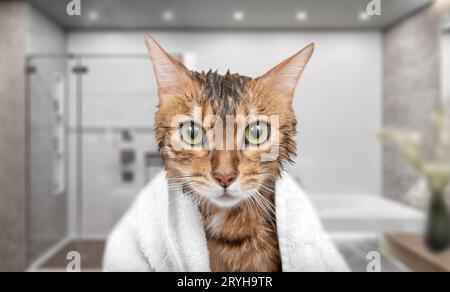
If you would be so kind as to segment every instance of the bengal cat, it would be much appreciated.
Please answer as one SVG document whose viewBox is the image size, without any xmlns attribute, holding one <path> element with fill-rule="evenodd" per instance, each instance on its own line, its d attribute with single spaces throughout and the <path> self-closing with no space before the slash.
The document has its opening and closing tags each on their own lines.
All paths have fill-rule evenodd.
<svg viewBox="0 0 450 292">
<path fill-rule="evenodd" d="M 294 92 L 300 77 L 314 50 L 314 44 L 309 45 L 259 78 L 254 78 L 228 73 L 221 75 L 216 72 L 196 72 L 188 70 L 182 63 L 167 53 L 152 38 L 147 37 L 146 42 L 156 75 L 160 100 L 156 120 L 156 135 L 164 161 L 170 187 L 181 187 L 185 195 L 193 197 L 203 218 L 210 256 L 211 270 L 225 272 L 280 272 L 282 266 L 277 236 L 275 209 L 275 181 L 280 178 L 285 163 L 292 162 L 296 154 L 296 120 L 292 105 Z"/>
</svg>

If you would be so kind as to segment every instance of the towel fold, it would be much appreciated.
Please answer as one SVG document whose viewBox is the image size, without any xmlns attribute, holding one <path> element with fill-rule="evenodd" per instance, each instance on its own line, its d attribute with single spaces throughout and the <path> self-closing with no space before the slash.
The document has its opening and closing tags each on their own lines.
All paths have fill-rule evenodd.
<svg viewBox="0 0 450 292">
<path fill-rule="evenodd" d="M 194 202 L 190 197 L 183 195 L 182 190 L 169 190 L 165 172 L 160 172 L 138 196 L 132 206 L 115 228 L 108 239 L 104 260 L 104 271 L 132 271 L 141 272 L 145 271 L 204 272 L 210 271 L 209 256 L 206 237 L 201 216 Z M 282 270 L 286 272 L 307 272 L 348 271 L 347 265 L 324 231 L 316 212 L 302 188 L 288 175 L 284 175 L 276 184 L 276 194 L 275 199 L 278 236 L 282 262 Z"/>
</svg>

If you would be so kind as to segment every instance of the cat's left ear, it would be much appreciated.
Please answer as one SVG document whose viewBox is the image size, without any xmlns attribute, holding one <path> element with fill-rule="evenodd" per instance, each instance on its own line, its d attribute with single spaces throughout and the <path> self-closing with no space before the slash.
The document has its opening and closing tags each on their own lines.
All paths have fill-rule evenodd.
<svg viewBox="0 0 450 292">
<path fill-rule="evenodd" d="M 191 85 L 191 79 L 189 75 L 189 70 L 179 61 L 168 53 L 153 39 L 150 36 L 146 35 L 145 40 L 148 51 L 153 64 L 158 86 L 159 97 L 163 99 L 167 97 L 179 95 L 184 95 L 184 90 Z"/>
<path fill-rule="evenodd" d="M 299 80 L 302 74 L 314 51 L 315 45 L 312 43 L 299 52 L 284 61 L 262 76 L 255 80 L 267 90 L 278 96 L 284 96 L 288 98 L 292 98 Z"/>
</svg>

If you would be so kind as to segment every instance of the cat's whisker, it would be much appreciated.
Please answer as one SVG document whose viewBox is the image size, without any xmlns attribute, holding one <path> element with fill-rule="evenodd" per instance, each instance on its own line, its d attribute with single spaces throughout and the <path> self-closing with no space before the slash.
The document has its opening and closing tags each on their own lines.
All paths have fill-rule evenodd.
<svg viewBox="0 0 450 292">
<path fill-rule="evenodd" d="M 261 185 L 272 188 L 276 187 L 275 186 L 274 184 L 270 184 L 266 182 L 262 182 Z"/>
<path fill-rule="evenodd" d="M 256 191 L 256 192 L 265 203 L 268 204 L 269 208 L 270 206 L 272 210 L 275 210 L 275 205 L 261 194 L 260 192 Z"/>
<path fill-rule="evenodd" d="M 276 206 L 273 204 L 275 203 L 273 203 L 266 198 L 262 197 L 262 200 L 267 204 L 270 209 L 271 212 L 275 214 Z"/>
<path fill-rule="evenodd" d="M 264 207 L 261 203 L 256 193 L 257 192 L 252 191 L 252 196 L 256 204 L 258 205 L 259 209 L 260 209 L 264 211 L 265 208 Z"/>
<path fill-rule="evenodd" d="M 252 195 L 251 199 L 253 203 L 254 204 L 256 209 L 261 209 L 263 213 L 270 217 L 265 209 L 261 204 L 256 194 Z M 270 224 L 275 232 L 276 234 L 276 230 L 273 222 L 272 219 L 268 218 L 270 223 Z M 264 228 L 268 231 L 270 231 L 270 228 L 266 227 Z M 260 206 L 259 208 L 256 205 Z"/>
<path fill-rule="evenodd" d="M 172 182 L 168 184 L 171 185 L 176 185 L 189 186 L 196 184 L 201 184 L 203 183 L 193 180 L 181 180 L 178 182 Z"/>
<path fill-rule="evenodd" d="M 171 186 L 170 186 L 167 188 L 171 191 L 176 191 L 183 190 L 183 188 L 184 188 L 188 185 L 176 185 L 178 186 L 173 185 Z"/>
<path fill-rule="evenodd" d="M 185 182 L 189 182 L 191 180 L 185 179 L 173 179 L 168 181 L 170 182 L 168 183 L 178 183 L 182 182 L 181 183 Z"/>
<path fill-rule="evenodd" d="M 183 179 L 179 178 L 172 178 L 167 181 L 172 182 L 179 182 L 182 181 L 180 182 L 188 181 L 188 179 L 184 179 L 183 177 Z"/>
<path fill-rule="evenodd" d="M 261 188 L 270 193 L 275 193 L 275 189 L 270 187 L 271 186 L 267 186 L 263 184 L 259 186 L 261 187 Z"/>
<path fill-rule="evenodd" d="M 273 172 L 268 171 L 266 172 L 259 172 L 254 174 L 250 174 L 244 175 L 248 177 L 253 177 L 257 176 L 266 175 L 274 176 Z"/>
<path fill-rule="evenodd" d="M 268 212 L 267 207 L 268 207 L 262 199 L 260 194 L 256 191 L 254 191 L 254 197 L 262 210 L 262 211 L 266 213 L 266 215 L 271 217 L 270 213 Z"/>
<path fill-rule="evenodd" d="M 264 204 L 265 208 L 265 212 L 266 210 L 269 216 L 270 214 L 270 218 L 276 221 L 274 215 L 275 217 L 275 206 L 266 198 L 260 193 L 257 191 L 255 191 L 255 192 L 257 196 L 259 200 L 260 199 L 262 204 Z"/>
<path fill-rule="evenodd" d="M 192 196 L 193 199 L 194 197 L 194 201 L 197 205 L 197 201 L 195 201 L 195 196 L 197 195 L 195 191 L 191 191 L 183 194 L 187 196 Z M 177 197 L 170 201 L 169 204 L 170 205 L 174 203 L 178 200 L 184 198 L 181 196 L 177 196 Z"/>
<path fill-rule="evenodd" d="M 255 198 L 258 203 L 261 207 L 262 211 L 266 214 L 268 220 L 272 227 L 275 234 L 277 234 L 277 230 L 275 222 L 277 221 L 275 219 L 266 208 L 268 207 L 264 205 L 263 201 L 262 201 L 259 193 L 254 193 L 256 194 L 254 198 Z"/>
<path fill-rule="evenodd" d="M 194 191 L 191 195 L 194 200 L 194 202 L 198 207 L 201 204 L 203 199 L 202 196 L 201 196 L 195 192 Z"/>
<path fill-rule="evenodd" d="M 254 201 L 254 197 L 255 196 L 251 195 L 248 200 L 251 205 L 252 209 L 256 209 L 255 210 L 257 209 L 256 203 Z"/>
<path fill-rule="evenodd" d="M 180 185 L 182 186 L 187 184 L 191 182 L 192 181 L 186 180 L 180 180 L 178 181 L 169 181 L 168 184 L 170 186 L 176 186 Z"/>
<path fill-rule="evenodd" d="M 183 192 L 185 188 L 190 187 L 188 186 L 180 186 L 182 187 L 177 187 L 169 188 L 170 191 L 181 192 L 179 191 Z"/>
<path fill-rule="evenodd" d="M 183 175 L 181 176 L 175 176 L 170 178 L 173 179 L 188 179 L 202 177 L 207 177 L 203 175 Z"/>
<path fill-rule="evenodd" d="M 270 209 L 266 207 L 264 208 L 265 214 L 266 214 L 268 219 L 272 221 L 271 222 L 275 221 L 275 219 L 273 215 L 272 215 L 273 213 L 269 210 Z M 261 203 L 262 204 L 264 205 L 265 203 L 264 204 L 262 200 Z"/>
<path fill-rule="evenodd" d="M 186 181 L 183 181 L 177 182 L 171 181 L 167 184 L 170 186 L 182 185 L 189 182 Z"/>
<path fill-rule="evenodd" d="M 250 202 L 253 208 L 251 208 L 257 210 L 258 208 L 255 202 L 255 199 L 253 194 L 252 192 L 251 196 L 250 196 L 248 201 Z"/>
</svg>

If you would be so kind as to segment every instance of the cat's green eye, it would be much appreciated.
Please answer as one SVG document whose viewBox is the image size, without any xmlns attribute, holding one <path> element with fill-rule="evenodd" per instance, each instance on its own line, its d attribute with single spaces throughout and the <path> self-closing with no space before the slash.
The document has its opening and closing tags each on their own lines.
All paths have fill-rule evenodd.
<svg viewBox="0 0 450 292">
<path fill-rule="evenodd" d="M 264 143 L 269 139 L 270 135 L 270 127 L 267 123 L 259 121 L 258 122 L 251 124 L 246 128 L 245 135 L 245 139 L 246 143 L 251 145 L 258 146 Z"/>
<path fill-rule="evenodd" d="M 181 127 L 180 136 L 183 141 L 191 146 L 199 146 L 203 144 L 206 135 L 205 131 L 202 127 L 197 124 L 193 122 L 185 122 Z"/>
</svg>

